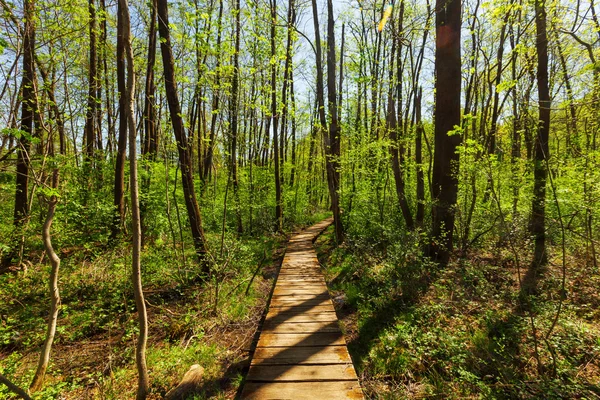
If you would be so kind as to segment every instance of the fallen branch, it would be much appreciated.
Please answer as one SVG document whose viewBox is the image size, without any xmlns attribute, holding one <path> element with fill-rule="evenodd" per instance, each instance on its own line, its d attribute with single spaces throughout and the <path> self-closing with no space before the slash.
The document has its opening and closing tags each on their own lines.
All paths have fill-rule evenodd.
<svg viewBox="0 0 600 400">
<path fill-rule="evenodd" d="M 32 398 L 22 389 L 18 386 L 14 384 L 9 380 L 2 374 L 0 372 L 0 383 L 1 383 L 8 387 L 10 391 L 11 391 L 25 400 L 32 400 Z"/>
</svg>

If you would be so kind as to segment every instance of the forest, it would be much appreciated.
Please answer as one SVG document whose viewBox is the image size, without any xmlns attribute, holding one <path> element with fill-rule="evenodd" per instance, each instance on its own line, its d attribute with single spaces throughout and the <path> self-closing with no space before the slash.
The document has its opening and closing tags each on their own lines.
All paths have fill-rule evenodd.
<svg viewBox="0 0 600 400">
<path fill-rule="evenodd" d="M 240 398 L 256 340 L 290 236 L 330 216 L 334 222 L 313 242 L 344 338 L 366 399 L 476 398 L 503 399 L 600 399 L 600 148 L 600 20 L 594 0 L 125 0 L 0 0 L 0 399 L 83 399 Z M 194 364 L 202 367 L 202 376 L 183 397 L 172 394 L 184 375 Z"/>
</svg>

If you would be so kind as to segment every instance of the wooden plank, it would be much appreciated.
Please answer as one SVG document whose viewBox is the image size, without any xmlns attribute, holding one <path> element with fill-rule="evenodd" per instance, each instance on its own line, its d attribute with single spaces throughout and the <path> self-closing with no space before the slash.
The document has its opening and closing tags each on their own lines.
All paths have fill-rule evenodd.
<svg viewBox="0 0 600 400">
<path fill-rule="evenodd" d="M 330 400 L 363 399 L 364 397 L 358 382 L 352 381 L 341 381 L 337 382 L 274 382 L 267 385 L 260 383 L 249 382 L 245 384 L 241 398 L 247 400 L 272 400 L 276 399 L 313 400 Z"/>
<path fill-rule="evenodd" d="M 340 331 L 336 332 L 314 333 L 277 333 L 263 332 L 260 336 L 257 347 L 266 347 L 313 346 L 340 345 L 345 345 L 345 341 L 343 336 Z"/>
<path fill-rule="evenodd" d="M 276 286 L 276 288 L 285 289 L 302 288 L 311 289 L 318 288 L 323 290 L 327 290 L 327 286 L 322 282 L 312 282 L 292 281 L 279 281 Z"/>
<path fill-rule="evenodd" d="M 279 323 L 272 321 L 265 321 L 262 331 L 264 332 L 268 331 L 278 333 L 305 333 L 328 332 L 339 332 L 340 330 L 337 322 L 315 322 L 293 323 Z"/>
<path fill-rule="evenodd" d="M 321 306 L 332 305 L 331 299 L 310 299 L 308 300 L 304 299 L 286 298 L 273 298 L 271 302 L 270 307 L 303 307 L 310 308 L 316 306 Z"/>
<path fill-rule="evenodd" d="M 312 240 L 324 229 L 332 223 L 331 219 L 315 225 L 290 240 L 270 303 L 268 313 L 263 325 L 241 396 L 242 399 L 308 399 L 313 400 L 364 399 L 344 338 L 339 328 L 336 314 L 317 258 L 312 245 Z"/>
<path fill-rule="evenodd" d="M 278 283 L 282 281 L 303 281 L 308 283 L 312 281 L 317 281 L 322 283 L 325 284 L 325 281 L 323 276 L 308 276 L 304 277 L 300 275 L 283 275 L 278 277 Z"/>
<path fill-rule="evenodd" d="M 301 347 L 297 346 L 289 347 L 267 347 L 257 348 L 252 359 L 252 365 L 277 365 L 290 364 L 294 365 L 309 364 L 351 364 L 352 362 L 346 347 L 345 345 L 329 346 L 331 345 L 323 346 Z"/>
<path fill-rule="evenodd" d="M 267 316 L 266 321 L 280 323 L 284 322 L 289 323 L 316 322 L 337 322 L 337 316 L 335 312 L 320 312 L 312 313 L 292 312 L 288 311 L 286 312 L 270 311 Z"/>
<path fill-rule="evenodd" d="M 329 297 L 327 293 L 315 293 L 311 294 L 293 293 L 289 293 L 287 294 L 274 294 L 272 297 L 273 300 L 284 300 L 282 301 L 289 300 L 328 300 Z"/>
<path fill-rule="evenodd" d="M 251 366 L 246 379 L 251 382 L 255 382 L 260 381 L 264 382 L 283 381 L 336 381 L 352 380 L 356 381 L 357 377 L 352 364 L 336 364 L 332 365 L 277 365 L 263 366 L 261 365 Z"/>
<path fill-rule="evenodd" d="M 302 288 L 276 287 L 273 293 L 274 296 L 291 295 L 323 295 L 328 294 L 328 291 L 318 287 L 316 288 Z"/>
<path fill-rule="evenodd" d="M 336 312 L 332 304 L 328 303 L 328 304 L 308 306 L 304 305 L 295 305 L 297 306 L 289 305 L 275 305 L 271 304 L 269 308 L 269 312 L 277 313 L 282 312 L 302 312 L 308 314 L 314 313 L 331 312 Z"/>
</svg>

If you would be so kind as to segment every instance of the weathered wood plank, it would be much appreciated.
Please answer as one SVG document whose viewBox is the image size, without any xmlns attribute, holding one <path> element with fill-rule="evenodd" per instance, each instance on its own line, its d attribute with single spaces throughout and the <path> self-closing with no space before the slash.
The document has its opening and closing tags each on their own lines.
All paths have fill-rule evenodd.
<svg viewBox="0 0 600 400">
<path fill-rule="evenodd" d="M 356 381 L 357 377 L 352 364 L 335 364 L 333 365 L 277 365 L 263 366 L 261 365 L 251 366 L 246 379 L 251 382 L 294 381 L 348 381 L 352 380 Z"/>
<path fill-rule="evenodd" d="M 262 332 L 285 333 L 307 333 L 330 332 L 336 332 L 340 331 L 339 327 L 337 322 L 314 322 L 292 323 L 279 323 L 275 321 L 265 321 Z"/>
<path fill-rule="evenodd" d="M 245 386 L 241 398 L 249 400 L 263 400 L 284 399 L 307 400 L 320 400 L 318 399 L 330 400 L 363 399 L 363 394 L 357 381 L 342 381 L 340 382 L 274 382 L 267 385 L 260 383 L 248 382 Z"/>
<path fill-rule="evenodd" d="M 274 296 L 289 295 L 295 295 L 293 296 L 302 295 L 323 295 L 329 292 L 325 291 L 321 288 L 295 288 L 279 287 L 274 290 L 273 294 Z"/>
<path fill-rule="evenodd" d="M 277 313 L 292 312 L 297 313 L 301 312 L 309 314 L 311 313 L 336 312 L 332 304 L 314 305 L 313 306 L 299 305 L 294 306 L 292 305 L 274 305 L 272 304 L 269 309 L 269 312 Z"/>
<path fill-rule="evenodd" d="M 299 347 L 304 346 L 316 346 L 339 345 L 346 345 L 343 335 L 339 332 L 311 333 L 279 333 L 263 332 L 260 336 L 257 347 L 286 347 L 295 346 Z"/>
<path fill-rule="evenodd" d="M 289 347 L 267 347 L 257 348 L 252 359 L 252 365 L 277 365 L 290 364 L 294 365 L 309 364 L 347 364 L 352 362 L 345 345 L 302 347 L 297 346 Z"/>
<path fill-rule="evenodd" d="M 363 395 L 342 334 L 339 328 L 336 314 L 317 258 L 312 245 L 312 240 L 333 221 L 326 220 L 293 237 L 289 242 L 261 332 L 251 363 L 241 399 L 308 399 L 312 400 L 363 399 Z"/>
<path fill-rule="evenodd" d="M 329 299 L 308 299 L 310 300 L 303 299 L 299 299 L 289 298 L 283 299 L 279 298 L 277 299 L 273 298 L 271 302 L 270 307 L 289 307 L 293 306 L 298 307 L 305 307 L 307 308 L 317 306 L 323 306 L 332 305 L 331 300 Z"/>
<path fill-rule="evenodd" d="M 335 312 L 327 312 L 305 313 L 294 311 L 280 312 L 274 311 L 270 311 L 267 315 L 266 320 L 270 322 L 280 323 L 285 322 L 290 323 L 313 322 L 333 322 L 337 321 L 337 316 Z"/>
</svg>

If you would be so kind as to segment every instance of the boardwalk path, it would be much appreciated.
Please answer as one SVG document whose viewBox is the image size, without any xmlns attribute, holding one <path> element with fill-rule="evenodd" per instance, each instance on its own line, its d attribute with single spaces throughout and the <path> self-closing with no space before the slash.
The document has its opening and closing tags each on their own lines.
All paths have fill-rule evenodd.
<svg viewBox="0 0 600 400">
<path fill-rule="evenodd" d="M 329 400 L 346 399 L 364 399 L 343 335 L 338 326 L 338 322 L 312 242 L 318 235 L 332 223 L 332 219 L 327 219 L 294 236 L 289 241 L 267 314 L 245 383 L 241 399 L 325 399 Z"/>
</svg>

